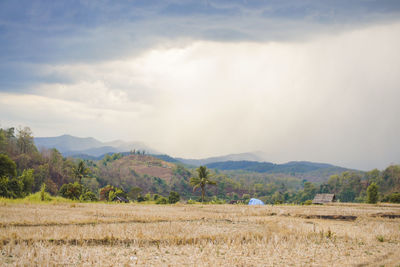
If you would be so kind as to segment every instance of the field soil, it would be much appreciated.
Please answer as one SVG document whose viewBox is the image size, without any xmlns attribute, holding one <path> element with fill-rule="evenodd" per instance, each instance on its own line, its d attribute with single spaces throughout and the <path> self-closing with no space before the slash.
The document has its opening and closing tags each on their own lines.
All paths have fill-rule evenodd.
<svg viewBox="0 0 400 267">
<path fill-rule="evenodd" d="M 7 266 L 383 266 L 400 266 L 400 205 L 388 205 L 340 204 L 317 206 L 292 206 L 288 205 L 268 206 L 220 205 L 163 205 L 62 203 L 56 204 L 0 203 L 0 266 Z"/>
</svg>

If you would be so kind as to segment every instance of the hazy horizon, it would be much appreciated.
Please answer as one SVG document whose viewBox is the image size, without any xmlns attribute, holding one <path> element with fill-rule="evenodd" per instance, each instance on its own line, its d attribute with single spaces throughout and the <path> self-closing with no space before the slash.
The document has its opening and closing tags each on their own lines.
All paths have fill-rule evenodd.
<svg viewBox="0 0 400 267">
<path fill-rule="evenodd" d="M 278 163 L 300 160 L 323 162 L 360 170 L 382 169 L 393 163 L 400 164 L 400 104 L 400 2 L 391 0 L 323 1 L 139 1 L 128 2 L 56 1 L 0 1 L 0 127 L 29 126 L 36 137 L 58 136 L 64 134 L 93 137 L 102 141 L 121 140 L 143 142 L 161 152 L 178 157 L 200 158 L 262 150 L 269 161 Z"/>
</svg>

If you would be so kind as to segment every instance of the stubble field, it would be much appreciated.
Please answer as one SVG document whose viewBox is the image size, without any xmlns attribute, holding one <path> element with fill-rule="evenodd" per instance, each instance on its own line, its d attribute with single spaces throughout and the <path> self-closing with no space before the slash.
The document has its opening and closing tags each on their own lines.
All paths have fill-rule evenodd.
<svg viewBox="0 0 400 267">
<path fill-rule="evenodd" d="M 60 203 L 56 204 L 0 203 L 0 266 L 184 266 L 393 266 L 400 266 L 400 205 L 385 205 L 339 204 L 319 206 L 292 206 L 286 205 L 268 206 L 220 205 L 160 205 Z"/>
</svg>

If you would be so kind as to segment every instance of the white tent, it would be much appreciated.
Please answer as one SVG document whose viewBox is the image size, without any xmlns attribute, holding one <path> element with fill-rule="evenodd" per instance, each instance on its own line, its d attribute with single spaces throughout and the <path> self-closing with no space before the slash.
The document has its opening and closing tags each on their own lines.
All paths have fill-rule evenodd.
<svg viewBox="0 0 400 267">
<path fill-rule="evenodd" d="M 248 205 L 265 205 L 264 202 L 260 200 L 255 198 L 251 198 Z"/>
</svg>

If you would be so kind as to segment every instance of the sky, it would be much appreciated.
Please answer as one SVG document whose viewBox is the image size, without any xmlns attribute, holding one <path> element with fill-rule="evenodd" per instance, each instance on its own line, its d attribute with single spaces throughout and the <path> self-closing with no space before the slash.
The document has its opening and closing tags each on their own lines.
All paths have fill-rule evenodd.
<svg viewBox="0 0 400 267">
<path fill-rule="evenodd" d="M 0 127 L 30 126 L 35 136 L 45 137 L 66 134 L 82 137 L 94 137 L 103 141 L 116 140 L 141 141 L 160 152 L 179 157 L 200 158 L 262 150 L 266 161 L 278 163 L 300 160 L 324 162 L 361 170 L 382 169 L 391 164 L 400 164 L 400 1 L 394 0 L 287 0 L 221 0 L 165 1 L 149 0 L 127 1 L 66 1 L 2 0 L 0 4 Z"/>
</svg>

